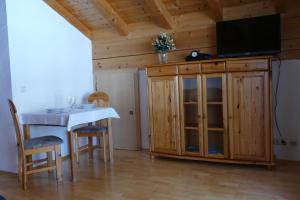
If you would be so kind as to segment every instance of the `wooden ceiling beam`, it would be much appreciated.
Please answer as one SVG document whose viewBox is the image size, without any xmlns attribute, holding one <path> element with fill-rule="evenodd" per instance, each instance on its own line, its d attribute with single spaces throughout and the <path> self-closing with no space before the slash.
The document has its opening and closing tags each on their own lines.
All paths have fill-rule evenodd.
<svg viewBox="0 0 300 200">
<path fill-rule="evenodd" d="M 168 29 L 172 29 L 175 28 L 175 23 L 174 19 L 171 15 L 162 1 L 163 0 L 145 0 L 146 3 L 149 9 L 154 13 L 154 17 L 160 22 L 163 24 L 164 28 Z"/>
<path fill-rule="evenodd" d="M 81 32 L 90 39 L 91 39 L 92 35 L 92 33 L 90 29 L 84 24 L 80 21 L 70 12 L 68 10 L 55 0 L 42 0 L 47 4 L 59 14 L 63 17 L 70 23 L 74 26 Z"/>
<path fill-rule="evenodd" d="M 212 13 L 214 18 L 216 21 L 220 21 L 223 20 L 223 10 L 220 0 L 207 0 L 208 5 Z"/>
<path fill-rule="evenodd" d="M 125 35 L 125 36 L 129 34 L 128 26 L 125 22 L 113 8 L 108 2 L 107 0 L 90 0 L 96 7 L 101 13 L 109 22 L 121 35 Z"/>
</svg>

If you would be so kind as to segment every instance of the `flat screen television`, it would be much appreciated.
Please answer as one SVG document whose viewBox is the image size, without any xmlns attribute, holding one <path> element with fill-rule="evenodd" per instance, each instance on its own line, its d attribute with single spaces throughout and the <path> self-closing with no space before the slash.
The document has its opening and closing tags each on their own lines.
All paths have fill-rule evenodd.
<svg viewBox="0 0 300 200">
<path fill-rule="evenodd" d="M 217 37 L 217 49 L 218 57 L 227 57 L 248 56 L 265 55 L 269 55 L 273 54 L 280 53 L 281 49 L 281 30 L 280 15 L 267 15 L 269 16 L 264 16 L 244 19 L 218 22 L 216 25 Z"/>
</svg>

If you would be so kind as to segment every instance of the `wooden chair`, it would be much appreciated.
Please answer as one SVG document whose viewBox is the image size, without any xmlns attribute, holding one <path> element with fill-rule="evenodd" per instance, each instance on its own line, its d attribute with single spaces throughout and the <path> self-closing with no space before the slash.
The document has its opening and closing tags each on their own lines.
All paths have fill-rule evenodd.
<svg viewBox="0 0 300 200">
<path fill-rule="evenodd" d="M 107 150 L 106 135 L 108 134 L 107 121 L 107 120 L 96 121 L 96 125 L 89 124 L 88 126 L 82 127 L 74 130 L 76 143 L 76 156 L 77 162 L 79 162 L 80 152 L 81 151 L 85 149 L 81 148 L 80 149 L 78 137 L 79 138 L 84 137 L 88 137 L 88 148 L 90 159 L 93 155 L 93 137 L 97 137 L 99 140 L 99 146 L 100 144 L 100 137 L 102 137 L 102 141 L 104 158 L 104 162 L 107 162 Z M 109 107 L 109 96 L 104 92 L 93 92 L 88 98 L 88 102 L 96 104 L 97 107 Z"/>
<path fill-rule="evenodd" d="M 46 136 L 33 138 L 26 140 L 23 139 L 23 135 L 21 130 L 16 108 L 14 104 L 11 100 L 8 100 L 10 109 L 14 123 L 17 141 L 18 151 L 18 161 L 19 181 L 22 181 L 22 185 L 24 190 L 28 189 L 27 188 L 27 177 L 28 175 L 45 171 L 56 170 L 56 174 L 57 182 L 58 183 L 62 181 L 62 177 L 61 154 L 61 145 L 64 141 L 60 138 L 55 136 Z M 47 153 L 47 158 L 42 159 L 33 161 L 29 161 L 26 157 L 30 157 L 35 154 L 39 154 L 41 153 Z M 53 167 L 52 158 L 52 153 L 55 152 L 55 164 Z"/>
</svg>

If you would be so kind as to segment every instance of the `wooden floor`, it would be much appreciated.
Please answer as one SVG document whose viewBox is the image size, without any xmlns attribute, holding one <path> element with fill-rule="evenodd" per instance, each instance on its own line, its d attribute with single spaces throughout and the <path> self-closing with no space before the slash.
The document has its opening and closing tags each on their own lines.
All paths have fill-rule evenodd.
<svg viewBox="0 0 300 200">
<path fill-rule="evenodd" d="M 92 200 L 113 199 L 120 200 L 125 199 L 148 200 L 161 200 L 165 199 L 172 200 L 187 199 L 196 200 L 271 200 L 300 200 L 300 165 L 285 163 L 278 163 L 277 167 L 274 171 L 270 171 L 263 167 L 218 164 L 202 162 L 177 160 L 173 159 L 157 158 L 151 160 L 147 152 L 115 151 L 115 165 L 104 164 L 100 157 L 100 153 L 95 151 L 94 160 L 89 160 L 87 154 L 82 155 L 81 159 L 79 177 L 77 182 L 73 183 L 68 180 L 69 176 L 68 171 L 68 161 L 64 161 L 64 181 L 62 185 L 57 186 L 53 172 L 48 178 L 48 173 L 37 174 L 30 178 L 29 189 L 27 192 L 22 191 L 15 175 L 0 175 L 0 194 L 5 196 L 9 200 L 19 199 L 26 200 L 63 200 L 71 199 L 78 200 Z"/>
</svg>

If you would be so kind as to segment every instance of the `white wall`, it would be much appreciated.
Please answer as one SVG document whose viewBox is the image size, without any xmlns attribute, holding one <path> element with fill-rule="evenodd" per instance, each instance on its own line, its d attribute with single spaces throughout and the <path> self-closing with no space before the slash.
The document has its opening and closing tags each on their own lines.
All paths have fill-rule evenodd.
<svg viewBox="0 0 300 200">
<path fill-rule="evenodd" d="M 47 108 L 64 107 L 68 105 L 68 96 L 76 96 L 77 103 L 81 103 L 89 93 L 93 92 L 92 57 L 91 41 L 82 34 L 74 27 L 42 1 L 32 0 L 21 1 L 17 0 L 8 0 L 6 5 L 7 11 L 8 33 L 11 70 L 12 88 L 12 94 L 19 113 L 34 111 Z M 62 152 L 65 156 L 67 153 L 67 137 L 65 128 L 37 127 L 32 130 L 32 136 L 51 134 L 60 136 L 64 141 Z M 14 168 L 7 171 L 14 171 Z"/>
<path fill-rule="evenodd" d="M 287 142 L 287 146 L 279 145 L 275 145 L 275 153 L 277 158 L 287 160 L 300 160 L 300 86 L 300 60 L 290 60 L 288 61 L 283 61 L 281 67 L 281 73 L 279 85 L 278 90 L 278 109 L 277 113 L 278 119 L 278 123 L 283 137 Z M 275 93 L 276 82 L 278 73 L 278 62 L 273 62 L 273 93 Z M 274 137 L 280 138 L 274 122 Z M 298 146 L 294 146 L 289 143 L 294 140 L 298 142 Z"/>
<path fill-rule="evenodd" d="M 0 171 L 16 171 L 17 161 L 17 154 L 16 149 L 15 136 L 12 122 L 10 113 L 8 107 L 8 103 L 7 99 L 12 98 L 11 83 L 10 67 L 9 58 L 9 53 L 7 33 L 6 8 L 4 0 L 0 0 L 0 92 L 1 90 L 0 97 L 0 156 L 1 160 L 0 165 Z"/>
</svg>

